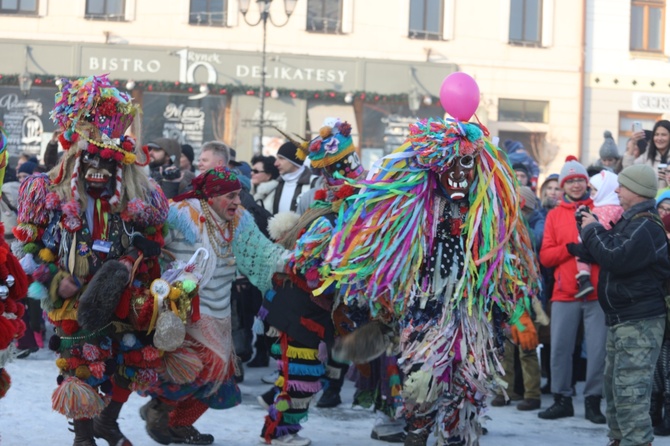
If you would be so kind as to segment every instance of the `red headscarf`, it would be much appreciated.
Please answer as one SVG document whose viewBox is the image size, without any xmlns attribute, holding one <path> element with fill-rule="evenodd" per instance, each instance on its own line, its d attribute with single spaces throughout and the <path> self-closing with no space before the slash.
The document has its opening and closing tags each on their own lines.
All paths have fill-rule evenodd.
<svg viewBox="0 0 670 446">
<path fill-rule="evenodd" d="M 223 195 L 233 191 L 241 189 L 241 185 L 236 174 L 226 167 L 218 167 L 202 173 L 192 180 L 192 190 L 173 197 L 174 202 L 180 201 L 191 198 L 204 199 Z"/>
</svg>

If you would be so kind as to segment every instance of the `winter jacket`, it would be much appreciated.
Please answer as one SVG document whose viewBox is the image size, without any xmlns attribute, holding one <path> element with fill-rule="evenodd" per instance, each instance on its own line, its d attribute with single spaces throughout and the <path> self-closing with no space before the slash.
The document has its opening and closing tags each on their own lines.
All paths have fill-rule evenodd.
<svg viewBox="0 0 670 446">
<path fill-rule="evenodd" d="M 296 188 L 291 199 L 290 211 L 295 211 L 297 207 L 297 200 L 299 195 L 311 187 L 311 170 L 307 167 L 298 179 Z M 274 215 L 279 212 L 279 207 L 285 183 L 284 179 L 280 176 L 278 179 L 278 185 L 275 191 L 273 205 L 271 212 Z"/>
<path fill-rule="evenodd" d="M 664 283 L 670 276 L 670 260 L 668 256 L 668 242 L 661 222 L 652 217 L 657 214 L 655 207 L 655 201 L 651 199 L 633 206 L 624 213 L 621 220 L 608 232 L 600 223 L 594 223 L 582 228 L 581 234 L 584 246 L 593 259 L 601 266 L 598 289 L 599 302 L 606 315 L 606 324 L 610 326 L 629 321 L 637 321 L 661 316 L 666 314 Z"/>
<path fill-rule="evenodd" d="M 592 209 L 593 201 L 589 198 L 578 202 L 569 202 L 564 199 L 553 209 L 547 214 L 542 245 L 540 252 L 540 263 L 547 268 L 554 268 L 554 285 L 551 301 L 575 302 L 574 296 L 578 291 L 576 258 L 567 251 L 567 243 L 578 243 L 578 232 L 576 224 L 575 215 L 577 208 L 583 204 Z M 599 270 L 597 265 L 592 265 L 591 279 L 593 285 L 597 290 L 597 279 Z M 592 301 L 597 299 L 597 294 L 593 292 L 587 296 L 587 300 Z"/>
<path fill-rule="evenodd" d="M 275 194 L 278 184 L 278 180 L 273 179 L 259 184 L 254 188 L 253 193 L 254 200 L 262 204 L 263 207 L 270 212 L 274 211 L 273 210 L 273 206 Z"/>
</svg>

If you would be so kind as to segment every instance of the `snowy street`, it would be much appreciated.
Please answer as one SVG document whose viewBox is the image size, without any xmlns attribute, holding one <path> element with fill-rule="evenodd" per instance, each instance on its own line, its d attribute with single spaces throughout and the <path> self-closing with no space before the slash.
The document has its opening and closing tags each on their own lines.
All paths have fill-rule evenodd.
<svg viewBox="0 0 670 446">
<path fill-rule="evenodd" d="M 56 367 L 50 352 L 43 350 L 27 358 L 8 364 L 7 369 L 12 378 L 12 385 L 6 397 L 0 400 L 0 446 L 72 445 L 74 434 L 68 431 L 66 418 L 52 411 L 50 397 L 56 383 Z M 522 446 L 551 445 L 590 446 L 607 444 L 606 426 L 593 424 L 584 419 L 584 405 L 578 384 L 578 396 L 573 399 L 575 410 L 575 417 L 552 421 L 540 420 L 536 411 L 527 412 L 517 411 L 514 405 L 501 408 L 490 408 L 485 423 L 490 433 L 481 439 L 481 446 L 506 445 Z M 260 380 L 271 368 L 253 369 L 246 368 L 245 380 L 240 386 L 243 396 L 243 405 L 224 411 L 209 410 L 195 425 L 201 432 L 214 434 L 215 445 L 240 446 L 259 444 L 259 436 L 265 412 L 256 402 L 256 397 L 269 387 Z M 343 404 L 334 409 L 310 408 L 310 416 L 301 435 L 312 439 L 314 446 L 381 446 L 389 444 L 370 439 L 374 416 L 369 410 L 351 407 L 353 384 L 346 381 L 342 394 Z M 137 410 L 146 400 L 134 394 L 122 410 L 120 420 L 121 429 L 136 446 L 152 446 L 157 444 L 147 436 Z M 670 438 L 656 438 L 654 446 L 670 446 Z M 542 407 L 547 408 L 551 403 L 551 397 L 543 394 Z M 98 446 L 105 446 L 105 442 L 98 440 Z"/>
</svg>

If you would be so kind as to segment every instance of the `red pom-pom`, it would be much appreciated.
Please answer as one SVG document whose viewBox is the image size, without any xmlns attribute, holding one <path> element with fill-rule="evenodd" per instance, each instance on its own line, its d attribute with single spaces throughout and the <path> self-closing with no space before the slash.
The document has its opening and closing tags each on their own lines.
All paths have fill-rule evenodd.
<svg viewBox="0 0 670 446">
<path fill-rule="evenodd" d="M 3 367 L 1 370 L 0 368 L 0 398 L 4 397 L 11 386 L 11 379 L 9 375 Z"/>
<path fill-rule="evenodd" d="M 341 199 L 347 198 L 355 193 L 355 188 L 352 186 L 348 184 L 343 184 L 335 193 L 336 198 Z"/>
<path fill-rule="evenodd" d="M 66 335 L 71 335 L 77 332 L 80 328 L 79 324 L 74 320 L 63 320 L 61 323 L 61 328 Z"/>
<path fill-rule="evenodd" d="M 580 161 L 573 155 L 569 155 L 567 156 L 565 161 L 567 162 L 572 161 Z"/>
<path fill-rule="evenodd" d="M 316 191 L 314 195 L 315 200 L 320 200 L 322 201 L 326 199 L 327 195 L 327 193 L 325 189 L 320 189 Z"/>
</svg>

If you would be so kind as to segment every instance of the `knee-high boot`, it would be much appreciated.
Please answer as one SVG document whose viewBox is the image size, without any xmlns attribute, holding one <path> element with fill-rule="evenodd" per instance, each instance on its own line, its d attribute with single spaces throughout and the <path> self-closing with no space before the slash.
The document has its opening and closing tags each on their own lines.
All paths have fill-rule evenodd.
<svg viewBox="0 0 670 446">
<path fill-rule="evenodd" d="M 73 446 L 96 446 L 96 443 L 94 439 L 93 423 L 93 419 L 82 419 L 78 420 L 74 420 L 73 424 L 75 436 Z"/>
<path fill-rule="evenodd" d="M 120 430 L 117 420 L 121 409 L 123 407 L 123 403 L 112 400 L 97 418 L 96 416 L 93 421 L 94 425 L 94 434 L 96 438 L 101 438 L 108 442 L 110 446 L 132 446 L 132 444 L 124 435 Z"/>
</svg>

